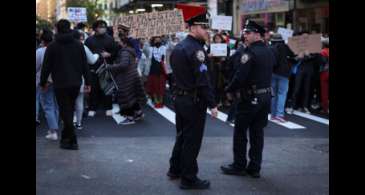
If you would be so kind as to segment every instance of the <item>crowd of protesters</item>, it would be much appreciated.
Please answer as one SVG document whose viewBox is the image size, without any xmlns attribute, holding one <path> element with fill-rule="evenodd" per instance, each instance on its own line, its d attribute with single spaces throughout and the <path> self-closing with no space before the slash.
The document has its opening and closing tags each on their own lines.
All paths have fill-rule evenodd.
<svg viewBox="0 0 365 195">
<path fill-rule="evenodd" d="M 135 123 L 144 117 L 143 108 L 149 98 L 156 109 L 164 107 L 167 91 L 171 92 L 174 86 L 174 80 L 170 63 L 170 54 L 174 47 L 186 37 L 177 34 L 157 37 L 137 39 L 129 35 L 129 26 L 119 25 L 116 33 L 105 21 L 99 20 L 92 25 L 92 33 L 89 32 L 84 24 L 77 24 L 72 30 L 69 20 L 60 20 L 56 25 L 54 30 L 44 29 L 37 35 L 36 44 L 36 117 L 37 125 L 40 120 L 40 109 L 42 108 L 49 129 L 46 139 L 58 140 L 59 123 L 62 121 L 64 129 L 61 136 L 61 147 L 74 149 L 78 146 L 73 128 L 82 129 L 82 117 L 93 117 L 102 111 L 109 117 L 115 114 L 123 115 L 124 119 L 120 124 L 126 125 Z M 273 70 L 272 82 L 273 94 L 271 113 L 271 118 L 280 122 L 286 122 L 285 113 L 292 114 L 296 108 L 307 113 L 317 110 L 328 114 L 329 110 L 328 84 L 329 74 L 329 38 L 323 38 L 322 42 L 323 48 L 320 53 L 310 53 L 306 52 L 295 55 L 279 34 L 269 32 L 264 35 L 267 43 L 275 54 L 277 62 Z M 239 50 L 246 47 L 244 37 L 234 38 L 225 32 L 211 31 L 211 41 L 206 46 L 210 61 L 208 67 L 210 79 L 216 95 L 216 100 L 220 109 L 228 112 L 227 122 L 234 123 L 235 104 L 240 97 L 239 90 L 235 93 L 224 93 L 225 88 L 232 78 L 237 67 L 234 67 L 231 58 Z M 116 87 L 113 93 L 107 95 L 102 86 L 98 71 L 103 67 L 110 73 Z M 227 55 L 218 57 L 210 54 L 210 43 L 220 43 L 227 44 Z M 118 113 L 113 109 L 113 104 L 118 104 L 120 108 Z M 77 118 L 73 124 L 73 117 Z"/>
</svg>

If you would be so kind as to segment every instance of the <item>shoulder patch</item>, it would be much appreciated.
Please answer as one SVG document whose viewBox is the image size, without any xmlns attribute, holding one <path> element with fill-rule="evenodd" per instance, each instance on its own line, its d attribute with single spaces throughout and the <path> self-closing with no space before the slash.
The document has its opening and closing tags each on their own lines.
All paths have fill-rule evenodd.
<svg viewBox="0 0 365 195">
<path fill-rule="evenodd" d="M 198 50 L 196 53 L 196 54 L 197 59 L 201 62 L 204 62 L 205 60 L 205 55 L 203 51 L 202 50 Z"/>
<path fill-rule="evenodd" d="M 249 55 L 247 54 L 243 54 L 241 57 L 241 63 L 243 64 L 247 63 L 247 62 L 249 59 Z"/>
</svg>

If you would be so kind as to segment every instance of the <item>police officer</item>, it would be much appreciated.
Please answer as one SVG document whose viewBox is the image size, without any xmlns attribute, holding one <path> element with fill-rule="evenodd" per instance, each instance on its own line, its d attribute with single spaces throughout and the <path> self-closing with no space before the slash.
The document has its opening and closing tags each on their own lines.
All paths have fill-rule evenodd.
<svg viewBox="0 0 365 195">
<path fill-rule="evenodd" d="M 197 159 L 201 146 L 206 117 L 206 111 L 209 106 L 212 116 L 216 117 L 218 113 L 212 88 L 208 76 L 208 57 L 206 52 L 203 47 L 208 38 L 208 20 L 205 12 L 185 20 L 189 26 L 189 35 L 183 41 L 176 45 L 170 56 L 170 63 L 173 71 L 173 75 L 176 80 L 176 85 L 175 92 L 176 96 L 175 101 L 176 123 L 177 136 L 170 160 L 170 168 L 167 174 L 172 180 L 181 177 L 180 189 L 208 189 L 211 183 L 207 180 L 202 180 L 197 177 L 198 170 Z"/>
<path fill-rule="evenodd" d="M 273 53 L 265 44 L 263 38 L 265 31 L 261 26 L 254 22 L 248 20 L 244 29 L 245 37 L 248 47 L 236 58 L 234 62 L 238 67 L 232 80 L 226 88 L 227 93 L 239 89 L 241 96 L 238 104 L 234 129 L 233 148 L 234 160 L 232 164 L 221 166 L 222 173 L 232 175 L 249 175 L 255 178 L 259 178 L 261 166 L 264 137 L 263 128 L 268 124 L 268 114 L 270 110 L 271 96 L 271 77 L 275 59 Z M 247 138 L 247 129 L 249 129 L 250 142 L 249 157 L 249 163 L 246 158 Z"/>
</svg>

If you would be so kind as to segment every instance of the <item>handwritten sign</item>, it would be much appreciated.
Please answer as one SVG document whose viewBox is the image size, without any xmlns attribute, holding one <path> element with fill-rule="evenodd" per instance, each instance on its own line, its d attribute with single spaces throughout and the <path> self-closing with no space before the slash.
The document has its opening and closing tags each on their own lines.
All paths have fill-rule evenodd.
<svg viewBox="0 0 365 195">
<path fill-rule="evenodd" d="M 313 34 L 311 35 L 305 35 L 290 37 L 288 40 L 288 46 L 292 49 L 295 54 L 300 54 L 301 52 L 305 52 L 306 50 L 310 53 L 319 53 L 321 50 L 321 34 Z"/>
<path fill-rule="evenodd" d="M 232 25 L 232 16 L 213 16 L 212 19 L 212 29 L 223 30 L 227 30 L 231 31 Z"/>
<path fill-rule="evenodd" d="M 223 57 L 227 56 L 227 44 L 211 44 L 210 47 L 210 52 L 212 55 L 213 56 L 223 56 Z"/>
<path fill-rule="evenodd" d="M 153 12 L 149 13 L 132 15 L 124 16 L 120 16 L 114 20 L 114 32 L 118 33 L 117 30 L 118 24 L 122 24 L 130 27 L 130 35 L 136 38 L 149 38 L 154 36 L 158 36 L 172 34 L 184 31 L 185 25 L 183 18 L 182 11 L 180 10 L 167 10 L 169 11 Z"/>
<path fill-rule="evenodd" d="M 282 37 L 286 44 L 287 42 L 288 44 L 288 38 L 292 37 L 293 35 L 293 30 L 287 29 L 280 27 L 278 29 L 278 33 L 281 34 Z"/>
<path fill-rule="evenodd" d="M 68 7 L 67 10 L 68 18 L 70 21 L 79 22 L 87 22 L 87 13 L 86 8 L 82 7 Z"/>
</svg>

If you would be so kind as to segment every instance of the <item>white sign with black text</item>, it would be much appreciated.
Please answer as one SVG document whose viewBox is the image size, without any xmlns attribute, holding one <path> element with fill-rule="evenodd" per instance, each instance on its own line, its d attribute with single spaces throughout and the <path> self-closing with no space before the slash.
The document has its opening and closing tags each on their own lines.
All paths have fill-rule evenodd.
<svg viewBox="0 0 365 195">
<path fill-rule="evenodd" d="M 210 47 L 210 52 L 212 56 L 221 57 L 219 56 L 226 57 L 227 55 L 227 44 L 223 44 L 225 43 L 221 44 L 211 44 Z"/>
<path fill-rule="evenodd" d="M 67 8 L 68 18 L 69 20 L 75 22 L 87 22 L 87 16 L 86 12 L 87 14 L 86 8 L 82 7 L 69 7 Z"/>
<path fill-rule="evenodd" d="M 213 16 L 212 19 L 212 29 L 222 30 L 226 30 L 231 31 L 232 27 L 232 16 Z"/>
<path fill-rule="evenodd" d="M 281 34 L 282 37 L 286 44 L 287 42 L 288 44 L 288 39 L 293 36 L 293 30 L 287 29 L 280 27 L 278 29 L 278 33 Z"/>
</svg>

